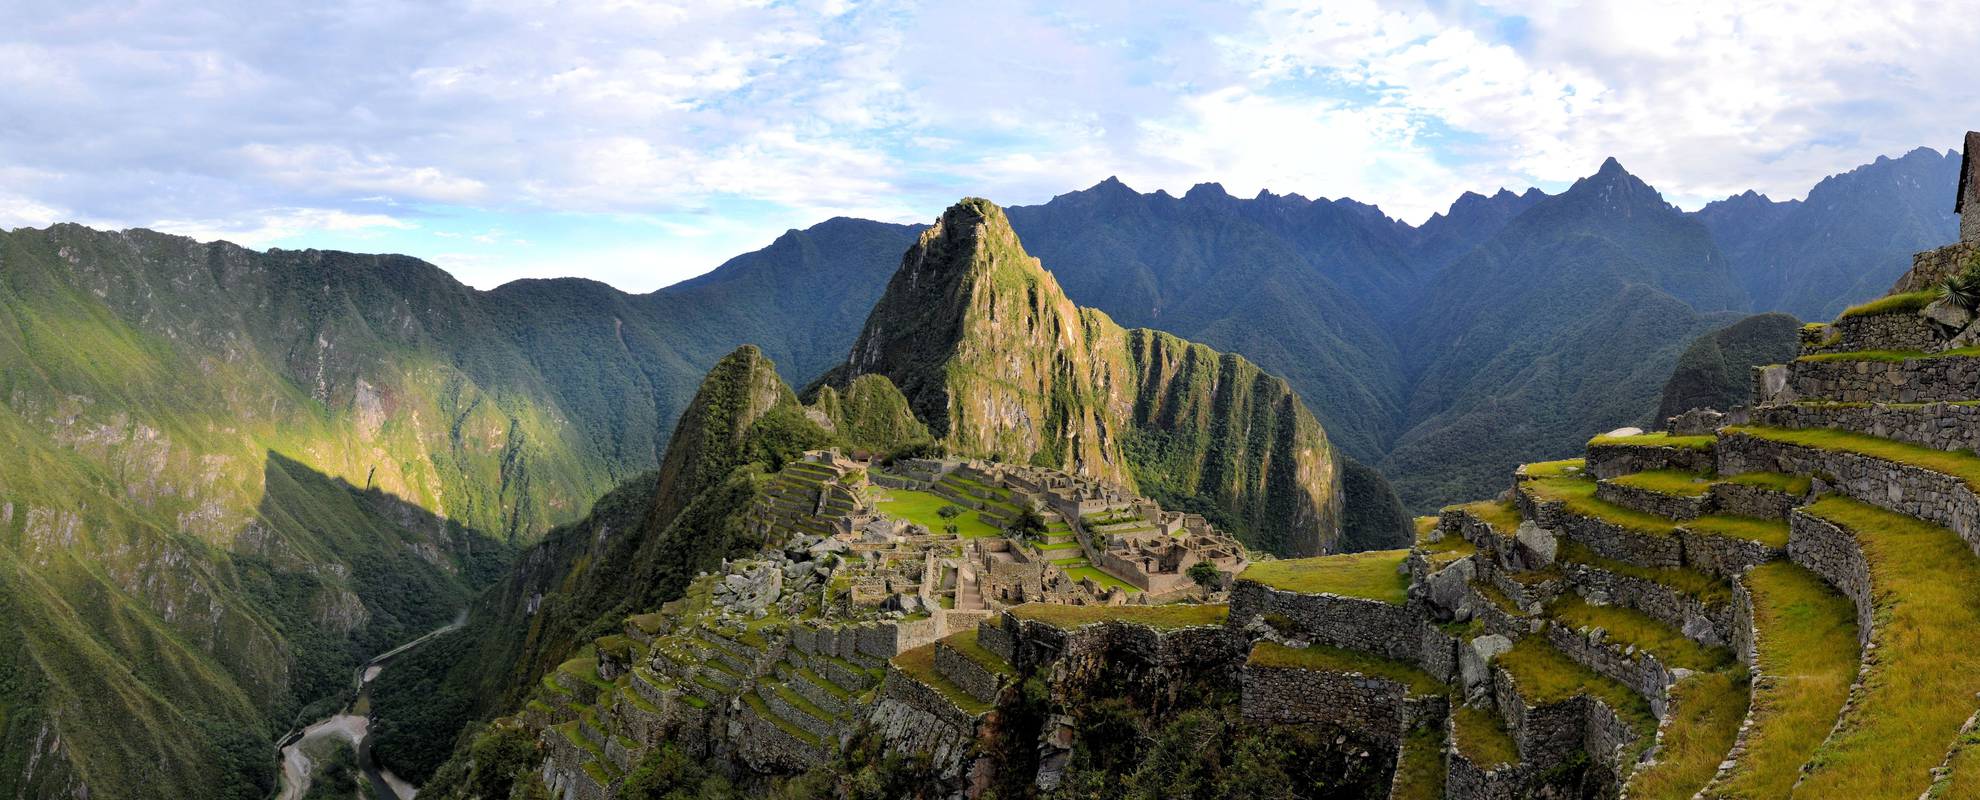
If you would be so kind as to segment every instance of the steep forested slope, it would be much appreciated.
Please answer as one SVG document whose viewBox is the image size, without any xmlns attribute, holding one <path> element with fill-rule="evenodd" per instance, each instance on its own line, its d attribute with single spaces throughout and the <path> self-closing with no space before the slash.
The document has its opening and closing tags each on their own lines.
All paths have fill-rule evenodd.
<svg viewBox="0 0 1980 800">
<path fill-rule="evenodd" d="M 1799 353 L 1797 334 L 1800 323 L 1787 314 L 1769 313 L 1748 317 L 1722 329 L 1698 337 L 1682 352 L 1665 384 L 1654 420 L 1659 421 L 1694 408 L 1728 409 L 1750 404 L 1752 390 L 1752 366 L 1787 363 Z"/>
</svg>

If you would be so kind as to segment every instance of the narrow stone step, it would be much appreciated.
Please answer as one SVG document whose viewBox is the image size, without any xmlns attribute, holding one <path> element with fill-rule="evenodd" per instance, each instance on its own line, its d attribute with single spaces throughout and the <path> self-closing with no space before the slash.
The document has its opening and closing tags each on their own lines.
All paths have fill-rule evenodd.
<svg viewBox="0 0 1980 800">
<path fill-rule="evenodd" d="M 1837 429 L 1879 438 L 1891 439 L 1943 451 L 1980 450 L 1980 402 L 1898 404 L 1846 403 L 1806 401 L 1763 406 L 1753 409 L 1751 415 L 1752 425 L 1788 429 Z"/>
<path fill-rule="evenodd" d="M 1682 520 L 1695 518 L 1710 511 L 1712 479 L 1701 473 L 1666 469 L 1640 471 L 1598 481 L 1594 498 L 1631 510 L 1667 519 Z"/>
<path fill-rule="evenodd" d="M 1734 474 L 1759 470 L 1824 476 L 1834 489 L 1860 501 L 1950 528 L 1975 549 L 1980 549 L 1980 456 L 1962 452 L 1946 452 L 1903 442 L 1837 430 L 1786 429 L 1745 426 L 1724 428 L 1721 449 L 1721 473 Z"/>
<path fill-rule="evenodd" d="M 1674 436 L 1664 433 L 1651 433 L 1632 436 L 1596 436 L 1586 445 L 1585 472 L 1595 478 L 1612 478 L 1641 471 L 1665 469 L 1702 473 L 1712 469 L 1714 436 Z"/>
</svg>

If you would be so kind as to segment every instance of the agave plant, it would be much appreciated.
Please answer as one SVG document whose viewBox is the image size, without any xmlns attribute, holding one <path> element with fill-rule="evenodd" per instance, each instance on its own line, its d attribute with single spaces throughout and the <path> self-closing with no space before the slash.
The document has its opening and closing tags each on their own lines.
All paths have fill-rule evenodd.
<svg viewBox="0 0 1980 800">
<path fill-rule="evenodd" d="M 1959 274 L 1947 277 L 1941 281 L 1938 287 L 1940 297 L 1949 303 L 1969 312 L 1980 309 L 1980 275 L 1972 271 L 1966 271 Z"/>
</svg>

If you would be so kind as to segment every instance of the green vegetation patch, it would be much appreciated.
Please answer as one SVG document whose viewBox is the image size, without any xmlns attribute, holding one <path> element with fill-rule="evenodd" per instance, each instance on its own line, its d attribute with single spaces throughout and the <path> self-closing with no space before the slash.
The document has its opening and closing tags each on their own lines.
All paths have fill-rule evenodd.
<svg viewBox="0 0 1980 800">
<path fill-rule="evenodd" d="M 1812 485 L 1812 479 L 1808 476 L 1774 472 L 1748 472 L 1722 479 L 1730 483 L 1769 489 L 1798 497 L 1806 495 Z"/>
<path fill-rule="evenodd" d="M 1441 694 L 1449 690 L 1445 685 L 1415 666 L 1361 652 L 1317 644 L 1302 648 L 1292 648 L 1269 641 L 1260 641 L 1251 650 L 1247 664 L 1258 667 L 1307 670 L 1338 673 L 1358 673 L 1371 677 L 1386 679 L 1404 685 L 1408 694 L 1420 696 Z"/>
<path fill-rule="evenodd" d="M 1528 616 L 1525 610 L 1521 608 L 1495 584 L 1485 580 L 1477 580 L 1470 585 L 1483 597 L 1505 613 L 1517 617 L 1523 617 Z"/>
<path fill-rule="evenodd" d="M 1975 491 L 1980 493 L 1980 458 L 1968 451 L 1944 451 L 1898 441 L 1834 429 L 1787 429 L 1756 427 L 1733 427 L 1727 431 L 1767 440 L 1838 452 L 1847 452 L 1909 465 L 1957 477 Z"/>
<path fill-rule="evenodd" d="M 1712 481 L 1710 477 L 1688 471 L 1669 469 L 1643 471 L 1610 479 L 1610 483 L 1653 493 L 1681 497 L 1697 497 L 1705 495 L 1709 491 Z"/>
<path fill-rule="evenodd" d="M 1716 670 L 1732 666 L 1734 654 L 1725 648 L 1707 647 L 1684 636 L 1679 630 L 1641 612 L 1627 607 L 1589 604 L 1580 595 L 1569 593 L 1557 600 L 1550 609 L 1553 620 L 1571 629 L 1598 628 L 1606 631 L 1612 643 L 1635 647 L 1653 654 L 1668 667 L 1679 667 L 1696 671 Z"/>
<path fill-rule="evenodd" d="M 1228 617 L 1228 606 L 1221 604 L 1179 604 L 1148 606 L 1081 606 L 1052 603 L 1027 603 L 1010 609 L 1011 613 L 1021 619 L 1033 620 L 1068 630 L 1089 624 L 1111 621 L 1144 625 L 1155 628 L 1177 628 L 1222 625 Z"/>
<path fill-rule="evenodd" d="M 1901 363 L 1907 361 L 1980 356 L 1980 347 L 1965 347 L 1932 352 L 1919 351 L 1877 350 L 1847 351 L 1806 355 L 1796 360 L 1805 362 L 1853 362 L 1860 361 L 1890 363 Z"/>
<path fill-rule="evenodd" d="M 1594 672 L 1574 661 L 1539 636 L 1527 636 L 1498 658 L 1497 664 L 1511 674 L 1521 697 L 1536 706 L 1566 701 L 1578 695 L 1586 694 L 1603 702 L 1627 722 L 1643 737 L 1654 735 L 1656 723 L 1646 700 L 1632 689 L 1612 679 Z"/>
<path fill-rule="evenodd" d="M 1459 705 L 1453 711 L 1454 743 L 1458 752 L 1478 767 L 1489 770 L 1499 766 L 1517 764 L 1520 760 L 1516 744 L 1499 716 L 1489 711 L 1468 705 Z"/>
<path fill-rule="evenodd" d="M 964 631 L 946 637 L 943 642 L 972 661 L 989 671 L 1015 677 L 1016 673 L 1012 665 L 1000 656 L 981 645 L 978 639 L 978 629 L 970 628 Z"/>
<path fill-rule="evenodd" d="M 1407 600 L 1408 575 L 1401 567 L 1408 550 L 1388 550 L 1298 559 L 1286 559 L 1254 562 L 1237 577 L 1242 580 L 1250 580 L 1271 588 L 1300 593 L 1329 593 L 1341 596 L 1374 600 L 1400 605 Z"/>
<path fill-rule="evenodd" d="M 1731 601 L 1731 591 L 1729 585 L 1709 575 L 1693 570 L 1678 568 L 1647 568 L 1603 557 L 1595 553 L 1584 544 L 1564 539 L 1557 554 L 1561 560 L 1585 565 L 1616 574 L 1654 582 L 1688 595 L 1708 605 L 1718 605 Z"/>
<path fill-rule="evenodd" d="M 660 612 L 652 612 L 639 614 L 628 617 L 628 621 L 641 631 L 649 635 L 658 634 L 664 626 L 666 615 Z"/>
<path fill-rule="evenodd" d="M 1749 569 L 1744 581 L 1753 601 L 1756 667 L 1765 678 L 1752 691 L 1752 726 L 1745 743 L 1745 752 L 1728 776 L 1723 793 L 1726 797 L 1771 798 L 1788 796 L 1801 771 L 1837 720 L 1858 671 L 1858 634 L 1854 604 L 1814 573 L 1789 561 L 1775 561 Z"/>
<path fill-rule="evenodd" d="M 1868 689 L 1853 701 L 1843 727 L 1820 746 L 1796 795 L 1813 798 L 1915 796 L 1926 788 L 1928 771 L 1937 766 L 1973 710 L 1972 698 L 1980 691 L 1980 648 L 1972 647 L 1973 633 L 1980 630 L 1980 561 L 1957 534 L 1939 526 L 1833 495 L 1806 508 L 1807 513 L 1843 527 L 1855 536 L 1868 562 L 1875 598 L 1877 657 L 1868 677 Z"/>
<path fill-rule="evenodd" d="M 1438 516 L 1430 515 L 1425 515 L 1413 518 L 1412 523 L 1416 535 L 1420 538 L 1428 534 L 1438 526 L 1440 520 Z"/>
<path fill-rule="evenodd" d="M 1786 548 L 1790 531 L 1786 520 L 1729 515 L 1707 515 L 1681 523 L 1682 527 L 1691 531 L 1750 541 L 1776 548 Z"/>
<path fill-rule="evenodd" d="M 1064 567 L 1065 573 L 1074 580 L 1089 579 L 1104 587 L 1117 588 L 1130 593 L 1141 592 L 1139 588 L 1091 564 Z"/>
<path fill-rule="evenodd" d="M 1424 726 L 1411 731 L 1405 740 L 1400 751 L 1390 794 L 1391 800 L 1442 800 L 1445 796 L 1446 767 L 1443 757 L 1443 743 L 1440 729 Z"/>
<path fill-rule="evenodd" d="M 741 696 L 746 705 L 761 718 L 772 723 L 782 731 L 810 745 L 819 746 L 823 743 L 816 735 L 775 714 L 768 706 L 766 701 L 756 692 L 750 692 Z"/>
<path fill-rule="evenodd" d="M 1587 447 L 1608 446 L 1663 447 L 1699 450 L 1709 450 L 1717 440 L 1714 435 L 1673 436 L 1667 432 L 1654 432 L 1641 434 L 1622 436 L 1599 435 L 1588 440 Z"/>
<path fill-rule="evenodd" d="M 1888 295 L 1847 309 L 1839 315 L 1838 319 L 1862 316 L 1870 316 L 1901 313 L 1915 313 L 1937 299 L 1939 293 L 1935 288 L 1912 292 Z"/>
<path fill-rule="evenodd" d="M 1561 503 L 1569 513 L 1602 520 L 1634 532 L 1652 536 L 1669 536 L 1675 531 L 1675 522 L 1671 519 L 1625 507 L 1599 499 L 1594 496 L 1597 485 L 1595 481 L 1582 478 L 1551 478 L 1527 481 L 1523 487 L 1541 499 Z"/>
<path fill-rule="evenodd" d="M 1416 550 L 1423 554 L 1434 570 L 1476 553 L 1477 549 L 1475 545 L 1459 536 L 1448 535 L 1435 542 L 1419 542 L 1416 546 Z"/>
<path fill-rule="evenodd" d="M 1559 460 L 1524 464 L 1517 468 L 1515 477 L 1523 479 L 1578 477 L 1585 473 L 1585 459 L 1581 458 Z"/>
<path fill-rule="evenodd" d="M 1516 505 L 1509 501 L 1482 500 L 1453 507 L 1454 509 L 1468 514 L 1487 524 L 1501 536 L 1510 537 L 1514 534 L 1523 520 Z"/>
<path fill-rule="evenodd" d="M 972 715 L 984 714 L 991 710 L 992 706 L 973 697 L 938 672 L 934 664 L 936 644 L 932 643 L 901 653 L 890 660 L 893 666 L 904 674 L 936 690 L 960 709 Z"/>
<path fill-rule="evenodd" d="M 933 532 L 943 532 L 949 524 L 957 525 L 959 535 L 965 538 L 980 538 L 1002 536 L 1002 531 L 972 514 L 964 514 L 947 520 L 939 514 L 941 508 L 955 504 L 949 499 L 932 493 L 915 490 L 890 488 L 886 490 L 888 499 L 876 503 L 880 512 L 924 527 Z"/>
</svg>

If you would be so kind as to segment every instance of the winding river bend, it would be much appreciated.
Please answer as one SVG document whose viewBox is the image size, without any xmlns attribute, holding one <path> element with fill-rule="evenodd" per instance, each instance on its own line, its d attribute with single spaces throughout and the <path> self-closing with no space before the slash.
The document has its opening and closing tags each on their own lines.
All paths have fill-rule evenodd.
<svg viewBox="0 0 1980 800">
<path fill-rule="evenodd" d="M 438 636 L 461 627 L 465 623 L 466 613 L 464 609 L 452 622 L 371 659 L 356 669 L 354 679 L 358 692 L 353 704 L 284 738 L 279 748 L 282 764 L 282 786 L 278 800 L 299 800 L 309 790 L 314 764 L 302 748 L 306 743 L 332 737 L 344 739 L 356 752 L 358 766 L 365 776 L 375 800 L 413 800 L 417 789 L 388 771 L 378 767 L 372 757 L 368 715 L 353 713 L 354 709 L 367 707 L 369 687 L 392 659 Z"/>
</svg>

